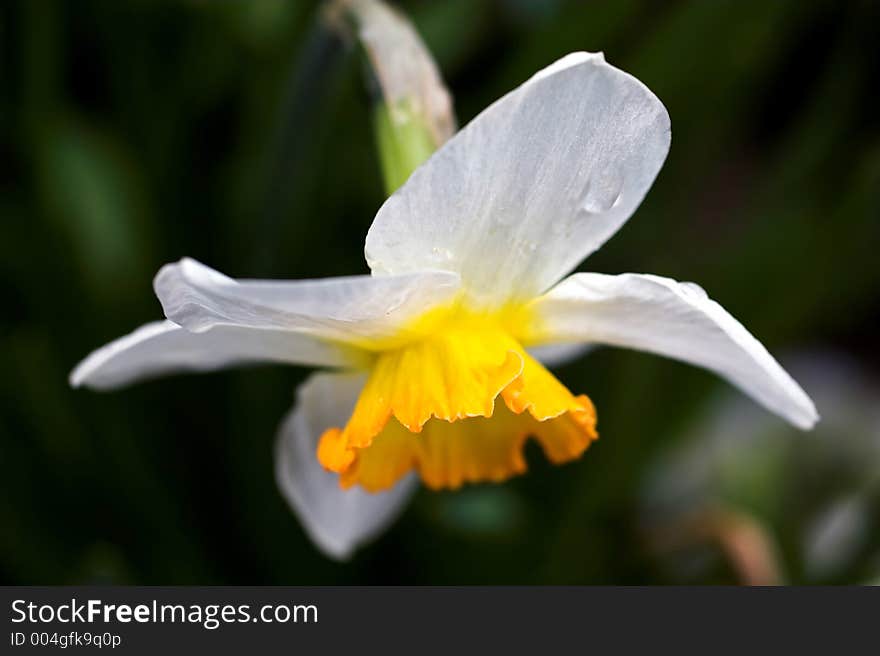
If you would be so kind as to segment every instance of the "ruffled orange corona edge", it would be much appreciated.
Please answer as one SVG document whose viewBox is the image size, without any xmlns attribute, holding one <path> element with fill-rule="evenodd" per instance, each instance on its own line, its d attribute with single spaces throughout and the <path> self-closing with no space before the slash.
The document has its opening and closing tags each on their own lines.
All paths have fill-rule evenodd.
<svg viewBox="0 0 880 656">
<path fill-rule="evenodd" d="M 575 396 L 501 327 L 466 321 L 461 325 L 449 326 L 399 347 L 380 352 L 346 427 L 327 429 L 320 438 L 316 455 L 326 469 L 339 473 L 343 489 L 357 484 L 372 492 L 388 489 L 410 470 L 416 469 L 430 488 L 456 488 L 466 482 L 501 481 L 526 470 L 523 448 L 527 437 L 536 439 L 551 462 L 562 463 L 579 457 L 597 437 L 595 407 L 586 395 Z"/>
</svg>

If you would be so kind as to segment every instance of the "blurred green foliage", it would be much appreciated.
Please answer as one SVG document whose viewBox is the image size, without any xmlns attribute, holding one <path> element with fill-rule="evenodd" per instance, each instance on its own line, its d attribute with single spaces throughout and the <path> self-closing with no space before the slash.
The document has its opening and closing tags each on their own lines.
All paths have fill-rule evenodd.
<svg viewBox="0 0 880 656">
<path fill-rule="evenodd" d="M 67 388 L 67 372 L 90 350 L 161 314 L 149 283 L 158 266 L 187 254 L 236 277 L 302 278 L 365 272 L 362 238 L 384 197 L 361 58 L 322 28 L 317 4 L 280 0 L 253 2 L 19 0 L 0 6 L 0 294 L 3 310 L 0 326 L 0 577 L 6 583 L 626 583 L 669 582 L 638 529 L 639 490 L 655 456 L 682 439 L 684 429 L 724 384 L 705 372 L 649 356 L 604 348 L 559 371 L 570 388 L 589 393 L 599 409 L 601 440 L 576 464 L 552 468 L 532 449 L 529 474 L 502 486 L 471 487 L 461 493 L 422 493 L 393 530 L 347 565 L 328 562 L 314 550 L 274 487 L 271 456 L 274 431 L 307 370 L 270 367 L 161 380 L 105 396 Z M 775 352 L 815 346 L 847 352 L 879 372 L 880 247 L 880 7 L 870 0 L 672 1 L 423 0 L 399 3 L 420 28 L 450 86 L 461 124 L 532 73 L 571 50 L 604 50 L 609 61 L 642 79 L 665 102 L 673 122 L 673 146 L 665 168 L 632 222 L 588 263 L 590 270 L 651 272 L 699 282 Z M 772 494 L 755 463 L 753 495 Z"/>
</svg>

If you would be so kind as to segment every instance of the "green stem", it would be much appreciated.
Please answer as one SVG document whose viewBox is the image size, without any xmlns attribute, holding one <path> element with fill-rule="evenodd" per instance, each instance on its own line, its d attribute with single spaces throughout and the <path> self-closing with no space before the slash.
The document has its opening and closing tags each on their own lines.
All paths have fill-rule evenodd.
<svg viewBox="0 0 880 656">
<path fill-rule="evenodd" d="M 383 102 L 378 104 L 374 112 L 374 122 L 380 161 L 387 193 L 390 195 L 402 185 L 413 171 L 433 153 L 436 147 L 433 137 L 425 123 L 405 105 L 399 105 L 393 109 Z"/>
</svg>

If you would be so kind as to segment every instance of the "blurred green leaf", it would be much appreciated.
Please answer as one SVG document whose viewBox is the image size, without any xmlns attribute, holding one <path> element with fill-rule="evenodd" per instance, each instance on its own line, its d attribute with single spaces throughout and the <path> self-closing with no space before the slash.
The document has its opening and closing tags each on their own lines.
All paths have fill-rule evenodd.
<svg viewBox="0 0 880 656">
<path fill-rule="evenodd" d="M 103 295 L 127 279 L 137 278 L 143 271 L 150 252 L 150 240 L 142 182 L 133 162 L 114 139 L 85 128 L 81 124 L 67 120 L 45 128 L 38 151 L 38 169 L 40 197 L 57 228 L 66 235 L 84 274 L 96 295 Z"/>
</svg>

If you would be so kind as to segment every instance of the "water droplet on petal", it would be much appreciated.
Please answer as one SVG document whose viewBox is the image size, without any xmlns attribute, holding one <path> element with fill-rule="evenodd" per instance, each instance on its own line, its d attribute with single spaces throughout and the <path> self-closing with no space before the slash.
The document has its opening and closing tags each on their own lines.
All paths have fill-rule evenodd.
<svg viewBox="0 0 880 656">
<path fill-rule="evenodd" d="M 443 263 L 452 261 L 454 257 L 452 251 L 446 248 L 437 247 L 433 247 L 431 252 L 433 261 L 439 263 Z"/>
<path fill-rule="evenodd" d="M 537 244 L 533 242 L 521 242 L 516 246 L 521 255 L 528 257 L 535 253 L 537 249 Z"/>
<path fill-rule="evenodd" d="M 608 172 L 607 174 L 589 177 L 583 189 L 580 205 L 582 211 L 591 214 L 596 214 L 607 212 L 619 203 L 622 194 L 623 180 L 622 176 L 616 172 Z"/>
<path fill-rule="evenodd" d="M 519 212 L 517 211 L 513 211 L 503 205 L 500 205 L 495 208 L 495 212 L 493 217 L 495 222 L 500 226 L 505 226 L 513 224 L 517 220 Z"/>
<path fill-rule="evenodd" d="M 683 292 L 688 296 L 699 299 L 707 299 L 708 295 L 702 287 L 695 283 L 686 281 L 679 284 Z"/>
</svg>

